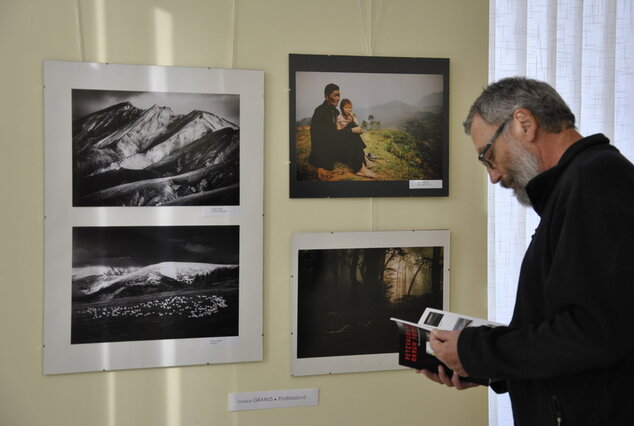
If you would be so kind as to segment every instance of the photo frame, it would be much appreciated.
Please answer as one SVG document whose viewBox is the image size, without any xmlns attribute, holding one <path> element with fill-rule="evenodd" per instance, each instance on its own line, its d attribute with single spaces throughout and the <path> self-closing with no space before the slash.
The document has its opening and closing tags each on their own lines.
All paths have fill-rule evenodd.
<svg viewBox="0 0 634 426">
<path fill-rule="evenodd" d="M 416 322 L 426 307 L 448 310 L 449 301 L 450 235 L 447 229 L 418 231 L 343 232 L 325 233 L 296 233 L 292 239 L 292 349 L 291 374 L 297 376 L 402 369 L 398 362 L 399 332 L 390 317 L 397 317 Z"/>
<path fill-rule="evenodd" d="M 262 360 L 263 128 L 263 71 L 44 61 L 45 153 L 45 244 L 43 374 L 50 374 L 254 361 Z"/>
<path fill-rule="evenodd" d="M 290 54 L 289 59 L 289 124 L 290 157 L 289 180 L 290 198 L 447 196 L 449 191 L 448 171 L 449 144 L 449 58 L 411 58 Z"/>
</svg>

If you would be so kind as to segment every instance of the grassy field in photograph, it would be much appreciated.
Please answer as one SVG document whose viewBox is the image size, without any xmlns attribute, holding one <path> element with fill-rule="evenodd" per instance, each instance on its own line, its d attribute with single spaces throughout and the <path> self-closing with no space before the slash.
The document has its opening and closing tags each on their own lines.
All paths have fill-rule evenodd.
<svg viewBox="0 0 634 426">
<path fill-rule="evenodd" d="M 71 344 L 127 341 L 234 336 L 238 335 L 239 304 L 237 285 L 229 287 L 203 290 L 198 289 L 178 291 L 134 297 L 119 298 L 100 302 L 74 305 L 72 311 Z"/>
<path fill-rule="evenodd" d="M 376 180 L 388 181 L 401 180 L 438 179 L 439 175 L 430 168 L 420 149 L 421 142 L 417 142 L 408 134 L 402 131 L 393 129 L 385 129 L 381 130 L 371 130 L 364 133 L 362 137 L 366 145 L 365 153 L 370 155 L 373 160 L 370 168 L 378 176 Z M 297 126 L 296 132 L 297 180 L 308 181 L 317 180 L 316 170 L 308 162 L 311 144 L 309 126 Z M 348 165 L 337 162 L 333 170 L 329 172 L 328 181 L 372 181 L 372 179 L 360 176 L 353 173 Z"/>
</svg>

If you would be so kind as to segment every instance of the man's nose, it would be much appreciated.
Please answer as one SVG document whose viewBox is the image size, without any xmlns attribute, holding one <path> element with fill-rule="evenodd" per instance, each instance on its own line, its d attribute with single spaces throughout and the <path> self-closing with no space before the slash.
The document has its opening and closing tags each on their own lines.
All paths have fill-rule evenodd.
<svg viewBox="0 0 634 426">
<path fill-rule="evenodd" d="M 501 179 L 502 178 L 502 174 L 497 170 L 495 169 L 487 168 L 487 171 L 489 175 L 491 183 L 494 184 L 498 183 Z"/>
</svg>

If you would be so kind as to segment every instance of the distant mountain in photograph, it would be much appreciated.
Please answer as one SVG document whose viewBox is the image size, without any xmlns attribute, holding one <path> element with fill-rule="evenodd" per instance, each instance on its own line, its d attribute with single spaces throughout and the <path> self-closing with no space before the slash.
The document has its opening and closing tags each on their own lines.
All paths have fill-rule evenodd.
<svg viewBox="0 0 634 426">
<path fill-rule="evenodd" d="M 440 114 L 443 110 L 443 92 L 436 92 L 424 96 L 414 104 L 396 100 L 377 105 L 355 107 L 355 113 L 360 123 L 364 121 L 369 121 L 369 117 L 372 116 L 372 120 L 380 123 L 381 128 L 402 129 L 405 123 L 413 119 L 429 116 L 431 114 Z M 311 117 L 298 117 L 296 124 L 298 126 L 310 126 Z"/>
<path fill-rule="evenodd" d="M 129 102 L 121 102 L 73 121 L 72 151 L 73 155 L 73 203 L 74 207 L 89 206 L 152 206 L 175 205 L 239 205 L 239 127 L 226 119 L 207 111 L 193 110 L 187 114 L 175 114 L 170 107 L 154 105 L 147 109 L 139 109 Z"/>
<path fill-rule="evenodd" d="M 210 288 L 221 284 L 226 281 L 237 279 L 238 265 L 226 265 L 192 262 L 163 262 L 144 266 L 134 266 L 116 267 L 104 265 L 95 265 L 73 268 L 72 282 L 73 290 L 73 299 L 77 302 L 86 303 L 102 302 L 119 298 L 144 296 L 197 288 Z"/>
</svg>

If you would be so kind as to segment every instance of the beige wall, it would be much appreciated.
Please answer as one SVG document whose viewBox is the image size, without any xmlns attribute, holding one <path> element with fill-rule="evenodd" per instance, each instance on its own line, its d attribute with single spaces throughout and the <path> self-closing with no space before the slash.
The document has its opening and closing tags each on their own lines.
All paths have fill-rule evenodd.
<svg viewBox="0 0 634 426">
<path fill-rule="evenodd" d="M 432 384 L 410 370 L 294 378 L 290 376 L 290 237 L 293 232 L 441 229 L 451 229 L 451 309 L 479 317 L 486 314 L 486 177 L 460 124 L 471 101 L 487 80 L 488 0 L 387 0 L 383 1 L 355 0 L 237 0 L 236 32 L 233 28 L 234 2 L 225 0 L 0 0 L 0 130 L 0 402 L 0 425 L 304 425 L 487 425 L 486 389 L 457 392 Z M 265 71 L 264 362 L 49 376 L 42 376 L 43 270 L 43 134 L 42 61 L 46 59 L 119 63 L 260 69 Z M 450 196 L 445 198 L 300 200 L 288 198 L 288 53 L 332 54 L 450 58 Z M 320 406 L 232 413 L 227 411 L 227 393 L 314 387 L 320 389 Z M 372 31 L 374 50 L 368 51 L 361 11 L 378 17 Z"/>
</svg>

